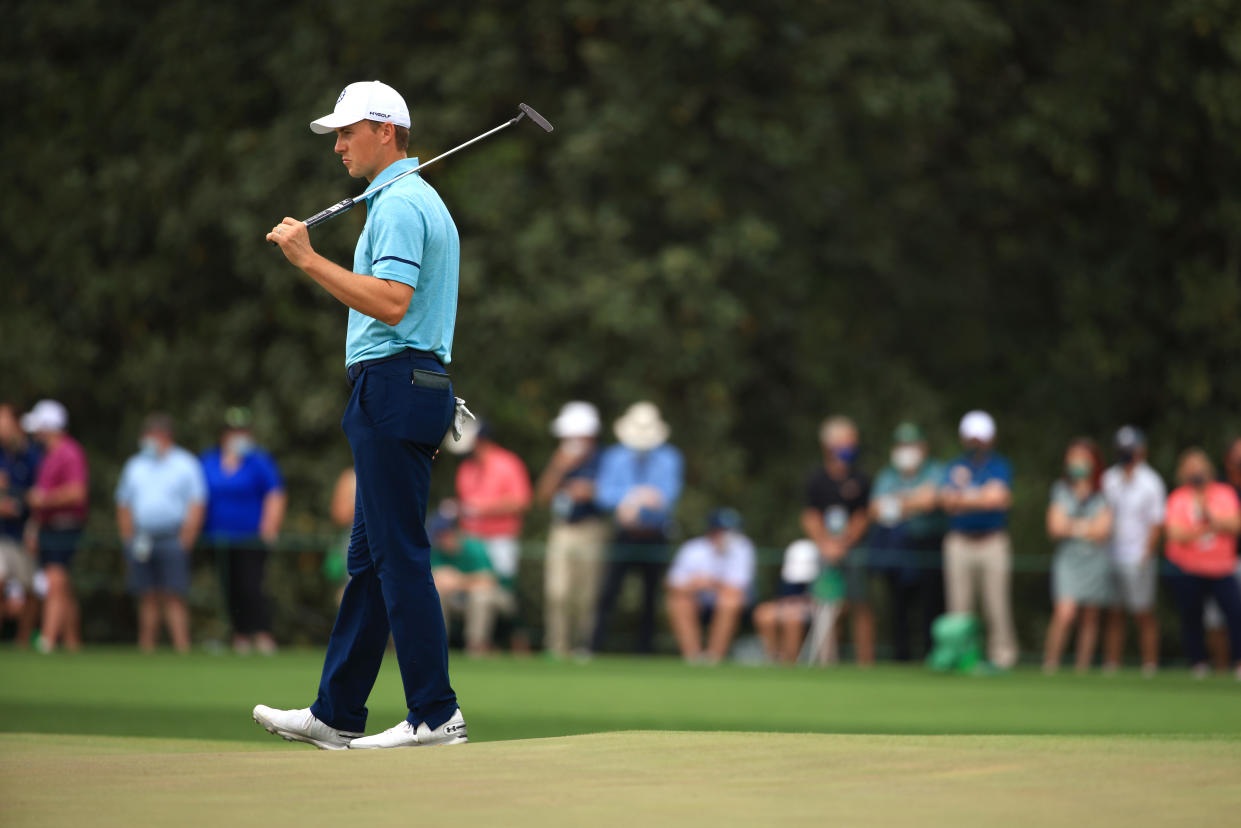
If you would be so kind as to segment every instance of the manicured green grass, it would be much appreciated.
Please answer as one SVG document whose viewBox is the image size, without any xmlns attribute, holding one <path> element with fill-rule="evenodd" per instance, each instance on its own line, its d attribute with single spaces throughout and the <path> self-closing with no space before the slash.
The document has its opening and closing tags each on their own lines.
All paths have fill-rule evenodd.
<svg viewBox="0 0 1241 828">
<path fill-rule="evenodd" d="M 672 660 L 602 659 L 583 665 L 529 659 L 453 660 L 453 678 L 470 726 L 471 746 L 431 751 L 319 752 L 270 737 L 249 719 L 253 703 L 301 707 L 312 699 L 322 654 L 290 651 L 275 658 L 163 654 L 147 658 L 128 650 L 96 650 L 77 655 L 0 654 L 0 825 L 628 825 L 637 824 L 1066 825 L 1217 824 L 1241 805 L 1241 684 L 1227 678 L 1195 683 L 1178 671 L 1146 681 L 1135 674 L 1045 677 L 1031 670 L 987 679 L 931 675 L 918 668 L 832 669 L 689 667 Z M 403 718 L 399 677 L 390 658 L 372 695 L 371 732 Z"/>
</svg>

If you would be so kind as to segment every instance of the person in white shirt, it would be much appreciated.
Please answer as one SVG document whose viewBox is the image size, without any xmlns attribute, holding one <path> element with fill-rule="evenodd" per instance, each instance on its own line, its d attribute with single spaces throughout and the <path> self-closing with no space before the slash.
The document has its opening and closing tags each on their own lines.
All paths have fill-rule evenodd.
<svg viewBox="0 0 1241 828">
<path fill-rule="evenodd" d="M 709 516 L 707 535 L 687 541 L 678 551 L 667 575 L 668 613 L 682 656 L 690 662 L 719 663 L 727 653 L 737 629 L 741 614 L 747 602 L 755 571 L 755 551 L 752 542 L 740 533 L 741 517 L 734 509 L 718 509 Z M 711 615 L 705 652 L 703 646 L 703 617 L 707 614 Z"/>
<path fill-rule="evenodd" d="M 1104 638 L 1104 669 L 1111 671 L 1119 667 L 1124 646 L 1126 611 L 1133 616 L 1137 627 L 1143 673 L 1150 676 L 1157 669 L 1159 636 L 1155 607 L 1157 568 L 1157 553 L 1164 517 L 1166 490 L 1163 480 L 1146 462 L 1146 440 L 1141 431 L 1132 426 L 1125 426 L 1116 433 L 1115 445 L 1117 463 L 1106 471 L 1102 480 L 1103 492 L 1113 511 L 1114 519 L 1111 549 L 1115 572 L 1118 604 L 1110 611 Z"/>
</svg>

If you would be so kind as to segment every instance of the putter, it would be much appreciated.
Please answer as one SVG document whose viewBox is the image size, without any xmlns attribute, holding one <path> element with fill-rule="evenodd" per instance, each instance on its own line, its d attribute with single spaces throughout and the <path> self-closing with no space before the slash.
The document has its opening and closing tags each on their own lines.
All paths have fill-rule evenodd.
<svg viewBox="0 0 1241 828">
<path fill-rule="evenodd" d="M 382 184 L 372 188 L 355 198 L 347 198 L 328 208 L 306 219 L 304 223 L 310 228 L 351 209 L 354 205 L 407 176 L 416 173 L 436 162 L 517 123 L 527 117 L 546 132 L 553 132 L 553 125 L 531 107 L 524 103 L 519 103 L 519 114 L 504 123 L 397 176 Z"/>
</svg>

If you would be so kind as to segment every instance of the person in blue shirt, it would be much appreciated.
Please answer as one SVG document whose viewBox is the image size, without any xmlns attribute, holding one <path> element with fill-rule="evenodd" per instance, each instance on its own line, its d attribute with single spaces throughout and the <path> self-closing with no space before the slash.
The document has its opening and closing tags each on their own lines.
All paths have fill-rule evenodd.
<svg viewBox="0 0 1241 828">
<path fill-rule="evenodd" d="M 599 651 L 605 642 L 611 613 L 629 570 L 637 570 L 643 581 L 643 603 L 637 650 L 643 653 L 653 652 L 657 595 L 667 556 L 668 528 L 683 487 L 683 459 L 679 450 L 667 443 L 670 431 L 653 402 L 637 402 L 613 426 L 620 444 L 609 447 L 602 455 L 595 487 L 595 503 L 613 517 L 615 529 L 611 554 L 600 597 L 592 640 L 592 651 Z"/>
<path fill-rule="evenodd" d="M 1011 608 L 1011 582 L 1012 549 L 1007 529 L 1012 497 L 1012 471 L 1008 460 L 993 450 L 997 430 L 993 418 L 985 412 L 976 410 L 965 414 L 958 430 L 966 451 L 947 466 L 940 492 L 940 504 L 948 516 L 948 532 L 944 541 L 944 574 L 947 609 L 952 614 L 974 613 L 976 586 L 978 584 L 988 631 L 988 658 L 994 666 L 1005 670 L 1016 663 L 1018 650 Z"/>
<path fill-rule="evenodd" d="M 16 645 L 23 648 L 28 646 L 37 618 L 38 602 L 29 597 L 33 586 L 34 567 L 31 557 L 24 548 L 24 535 L 30 511 L 26 501 L 27 492 L 34 484 L 42 453 L 37 443 L 29 438 L 19 425 L 17 406 L 7 402 L 0 402 L 0 584 L 3 588 L 3 610 L 0 617 L 17 619 Z"/>
<path fill-rule="evenodd" d="M 279 470 L 273 458 L 254 443 L 250 411 L 236 406 L 226 411 L 224 428 L 219 445 L 203 452 L 200 458 L 208 489 L 208 498 L 203 533 L 204 540 L 215 548 L 233 631 L 233 649 L 244 655 L 253 646 L 263 654 L 275 653 L 276 645 L 271 630 L 271 618 L 263 586 L 268 549 L 277 539 L 285 512 L 287 497 Z"/>
<path fill-rule="evenodd" d="M 353 454 L 356 479 L 354 522 L 346 564 L 349 577 L 327 649 L 317 697 L 310 708 L 283 711 L 257 704 L 252 717 L 271 733 L 326 749 L 407 747 L 468 742 L 466 725 L 449 679 L 446 631 L 430 563 L 430 544 L 425 525 L 433 460 L 453 421 L 456 405 L 449 373 L 457 307 L 460 249 L 457 229 L 442 198 L 418 173 L 395 178 L 418 167 L 418 159 L 407 157 L 411 121 L 405 100 L 393 88 L 376 80 L 352 83 L 340 94 L 333 112 L 309 125 L 316 134 L 336 134 L 335 149 L 349 175 L 386 188 L 364 198 L 366 217 L 349 270 L 315 252 L 305 223 L 287 217 L 267 234 L 289 261 L 349 309 L 344 356 L 351 395 L 341 423 Z M 368 702 L 390 636 L 394 643 L 408 714 L 397 726 L 363 739 Z"/>
<path fill-rule="evenodd" d="M 162 609 L 174 647 L 179 652 L 188 652 L 190 646 L 189 619 L 185 598 L 189 585 L 189 557 L 202 525 L 206 496 L 206 485 L 201 467 L 195 455 L 173 443 L 173 425 L 170 416 L 155 413 L 145 418 L 139 453 L 131 457 L 124 467 L 115 493 L 118 529 L 124 547 L 131 591 L 138 597 L 138 643 L 143 652 L 152 652 L 156 646 Z"/>
</svg>

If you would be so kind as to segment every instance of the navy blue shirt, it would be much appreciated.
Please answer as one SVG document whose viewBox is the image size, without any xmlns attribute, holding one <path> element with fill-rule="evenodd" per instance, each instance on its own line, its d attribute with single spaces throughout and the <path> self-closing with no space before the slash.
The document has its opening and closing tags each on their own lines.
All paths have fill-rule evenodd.
<svg viewBox="0 0 1241 828">
<path fill-rule="evenodd" d="M 253 539 L 258 534 L 264 499 L 270 491 L 283 489 L 283 482 L 275 461 L 265 452 L 256 449 L 245 455 L 239 467 L 230 474 L 223 469 L 220 448 L 213 448 L 201 454 L 201 462 L 207 483 L 208 497 L 203 533 L 207 539 L 229 541 Z"/>
<path fill-rule="evenodd" d="M 553 514 L 564 522 L 571 524 L 602 515 L 601 511 L 593 499 L 572 501 L 565 490 L 572 481 L 579 480 L 594 481 L 598 475 L 600 463 L 601 451 L 595 448 L 585 458 L 565 474 L 558 490 L 552 501 Z"/>
<path fill-rule="evenodd" d="M 1013 480 L 1011 465 L 1005 457 L 993 452 L 988 452 L 981 455 L 963 454 L 951 462 L 945 471 L 943 488 L 956 491 L 979 487 L 989 482 L 998 480 L 1011 490 Z M 1008 521 L 1008 510 L 962 512 L 949 515 L 949 530 L 970 533 L 982 533 L 1006 529 Z"/>
<path fill-rule="evenodd" d="M 27 490 L 33 485 L 42 454 L 39 448 L 33 441 L 29 441 L 23 450 L 14 452 L 0 445 L 0 470 L 7 479 L 7 486 L 0 490 L 0 497 L 17 499 L 20 513 L 15 517 L 0 518 L 0 536 L 20 539 L 28 514 L 25 499 Z"/>
</svg>

